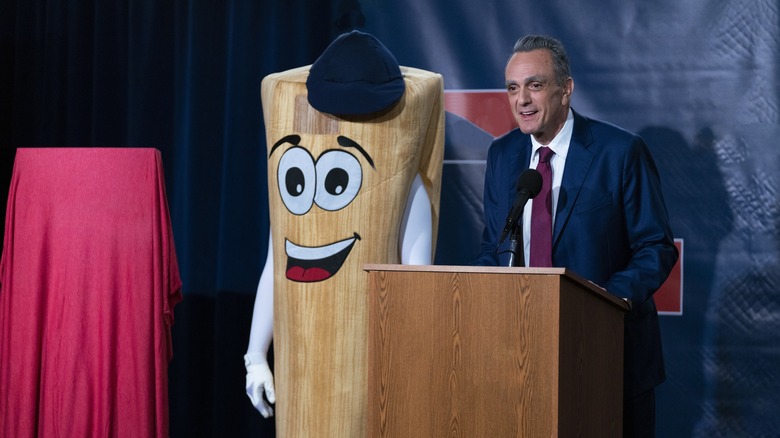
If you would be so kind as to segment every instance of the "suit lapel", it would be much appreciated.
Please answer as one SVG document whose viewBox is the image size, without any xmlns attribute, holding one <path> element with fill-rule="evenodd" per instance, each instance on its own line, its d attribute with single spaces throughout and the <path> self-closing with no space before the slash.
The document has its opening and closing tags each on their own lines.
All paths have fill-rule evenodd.
<svg viewBox="0 0 780 438">
<path fill-rule="evenodd" d="M 572 211 L 593 159 L 593 155 L 588 149 L 592 141 L 588 120 L 574 112 L 574 126 L 571 140 L 566 160 L 565 168 L 558 197 L 556 215 L 553 233 L 553 249 L 569 219 Z"/>
<path fill-rule="evenodd" d="M 511 184 L 508 188 L 506 200 L 507 204 L 507 212 L 509 212 L 517 196 L 517 182 L 522 171 L 528 169 L 530 164 L 530 158 L 532 146 L 530 136 L 524 135 L 516 128 L 517 136 L 520 138 L 519 143 L 519 147 L 509 149 L 512 154 L 508 159 L 510 163 L 517 163 L 509 167 L 509 180 Z"/>
</svg>

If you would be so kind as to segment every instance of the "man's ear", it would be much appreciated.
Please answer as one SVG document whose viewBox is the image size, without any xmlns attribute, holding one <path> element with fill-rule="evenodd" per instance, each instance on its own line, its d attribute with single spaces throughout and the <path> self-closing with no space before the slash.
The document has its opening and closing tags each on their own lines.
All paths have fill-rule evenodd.
<svg viewBox="0 0 780 438">
<path fill-rule="evenodd" d="M 569 77 L 566 81 L 564 85 L 564 95 L 571 97 L 571 95 L 574 89 L 574 83 L 573 78 Z"/>
</svg>

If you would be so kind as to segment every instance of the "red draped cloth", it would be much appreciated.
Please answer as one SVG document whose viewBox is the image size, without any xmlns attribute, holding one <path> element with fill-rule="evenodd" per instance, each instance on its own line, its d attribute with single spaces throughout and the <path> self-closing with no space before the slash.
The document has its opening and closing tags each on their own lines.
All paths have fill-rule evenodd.
<svg viewBox="0 0 780 438">
<path fill-rule="evenodd" d="M 5 242 L 0 263 L 0 437 L 168 437 L 168 363 L 172 356 L 170 329 L 173 323 L 173 307 L 183 298 L 166 196 L 160 152 L 151 148 L 23 148 L 17 150 L 9 194 L 5 227 Z"/>
</svg>

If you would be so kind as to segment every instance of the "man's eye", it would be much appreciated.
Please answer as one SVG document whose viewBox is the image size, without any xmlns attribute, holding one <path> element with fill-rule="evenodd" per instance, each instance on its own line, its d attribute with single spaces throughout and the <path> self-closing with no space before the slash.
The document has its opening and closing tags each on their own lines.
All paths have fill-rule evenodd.
<svg viewBox="0 0 780 438">
<path fill-rule="evenodd" d="M 530 89 L 533 90 L 538 90 L 542 88 L 542 84 L 540 83 L 531 83 L 529 86 Z"/>
</svg>

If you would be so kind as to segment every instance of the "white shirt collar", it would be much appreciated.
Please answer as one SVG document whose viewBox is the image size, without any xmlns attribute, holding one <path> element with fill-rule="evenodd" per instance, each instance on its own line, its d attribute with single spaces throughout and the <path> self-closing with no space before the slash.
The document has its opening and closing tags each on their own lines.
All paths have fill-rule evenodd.
<svg viewBox="0 0 780 438">
<path fill-rule="evenodd" d="M 557 157 L 563 160 L 566 158 L 573 131 L 573 112 L 571 107 L 568 112 L 567 118 L 562 128 L 549 144 L 546 146 L 551 148 Z M 532 148 L 532 162 L 538 160 L 538 149 L 544 146 L 537 141 L 534 136 L 531 136 Z"/>
</svg>

